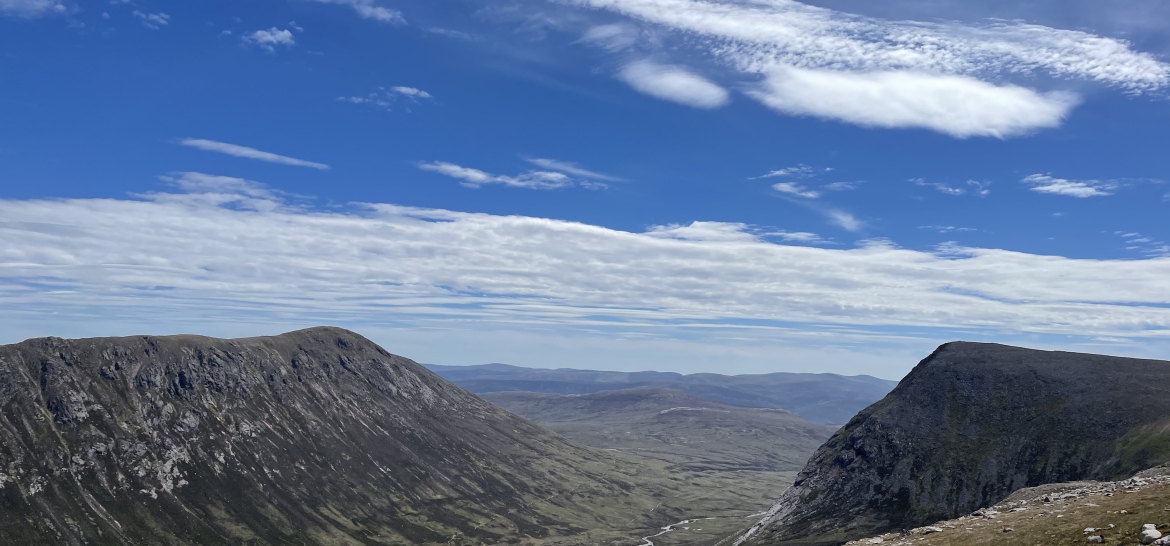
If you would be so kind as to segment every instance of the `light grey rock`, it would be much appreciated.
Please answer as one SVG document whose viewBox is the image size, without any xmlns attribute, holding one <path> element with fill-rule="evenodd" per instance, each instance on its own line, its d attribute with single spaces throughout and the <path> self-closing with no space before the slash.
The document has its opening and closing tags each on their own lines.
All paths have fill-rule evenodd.
<svg viewBox="0 0 1170 546">
<path fill-rule="evenodd" d="M 1145 545 L 1151 544 L 1162 537 L 1162 533 L 1157 530 L 1155 524 L 1144 524 L 1140 536 L 1141 543 Z"/>
<path fill-rule="evenodd" d="M 1099 535 L 1088 536 L 1087 541 L 1092 544 L 1102 544 L 1103 542 L 1103 537 Z"/>
</svg>

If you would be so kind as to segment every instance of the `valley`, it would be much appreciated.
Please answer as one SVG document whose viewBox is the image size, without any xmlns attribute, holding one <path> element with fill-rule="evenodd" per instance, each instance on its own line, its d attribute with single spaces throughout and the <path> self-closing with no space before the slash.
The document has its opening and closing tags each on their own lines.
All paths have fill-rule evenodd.
<svg viewBox="0 0 1170 546">
<path fill-rule="evenodd" d="M 615 388 L 568 394 L 503 390 L 476 395 L 346 329 L 319 327 L 268 337 L 229 339 L 183 336 L 78 339 L 40 338 L 0 347 L 0 543 L 40 545 L 457 545 L 754 546 L 1068 544 L 1098 536 L 1101 544 L 1130 544 L 1143 524 L 1162 526 L 1170 505 L 1170 459 L 1170 363 L 962 342 L 943 344 L 888 393 L 839 426 L 811 421 L 790 410 L 712 400 L 675 387 L 634 386 L 646 377 L 598 382 Z M 1077 527 L 1100 533 L 1077 537 Z M 578 378 L 587 372 L 556 370 Z M 829 383 L 854 380 L 830 375 Z M 858 391 L 843 397 L 858 404 Z"/>
</svg>

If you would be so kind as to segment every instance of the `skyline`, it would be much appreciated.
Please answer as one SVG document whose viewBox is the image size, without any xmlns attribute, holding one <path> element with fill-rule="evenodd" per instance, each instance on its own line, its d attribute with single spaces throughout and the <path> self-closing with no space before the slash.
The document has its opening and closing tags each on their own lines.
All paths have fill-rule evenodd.
<svg viewBox="0 0 1170 546">
<path fill-rule="evenodd" d="M 827 371 L 897 379 L 939 343 L 958 339 L 1157 358 L 1170 349 L 1170 250 L 1167 146 L 1170 40 L 1154 20 L 1170 10 L 1136 2 L 965 6 L 957 2 L 720 2 L 628 0 L 415 3 L 366 0 L 299 0 L 189 5 L 140 1 L 0 0 L 0 113 L 0 299 L 10 311 L 0 323 L 4 344 L 30 337 L 187 333 L 240 337 L 320 324 L 344 326 L 419 362 L 695 372 Z"/>
</svg>

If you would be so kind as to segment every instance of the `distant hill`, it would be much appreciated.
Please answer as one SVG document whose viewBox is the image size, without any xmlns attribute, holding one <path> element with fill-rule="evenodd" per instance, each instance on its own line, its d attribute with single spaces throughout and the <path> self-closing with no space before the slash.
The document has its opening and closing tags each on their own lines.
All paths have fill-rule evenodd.
<svg viewBox="0 0 1170 546">
<path fill-rule="evenodd" d="M 1041 351 L 991 344 L 957 342 L 945 344 L 918 365 L 887 397 L 858 414 L 814 454 L 794 485 L 785 491 L 763 520 L 737 542 L 750 545 L 833 544 L 953 518 L 999 502 L 1018 489 L 1044 484 L 1085 480 L 1117 480 L 1170 460 L 1170 362 L 1062 352 Z"/>
<path fill-rule="evenodd" d="M 812 422 L 841 425 L 862 409 L 883 397 L 895 386 L 896 382 L 865 376 L 843 376 L 834 374 L 782 373 L 731 376 L 706 373 L 685 375 L 668 372 L 618 372 L 563 369 L 536 369 L 497 364 L 471 366 L 426 366 L 441 376 L 475 393 L 518 391 L 558 394 L 586 394 L 609 390 L 636 388 L 665 388 L 678 390 L 703 398 L 737 406 L 786 409 Z"/>
<path fill-rule="evenodd" d="M 835 427 L 810 422 L 784 410 L 740 407 L 699 398 L 677 390 L 641 388 L 609 391 L 580 395 L 565 395 L 519 392 L 485 393 L 483 397 L 494 404 L 528 419 L 575 442 L 592 447 L 615 449 L 662 460 L 689 470 L 754 471 L 799 471 L 815 450 L 836 431 Z"/>
<path fill-rule="evenodd" d="M 277 336 L 228 340 L 189 336 L 76 339 L 42 338 L 0 347 L 0 544 L 344 545 L 517 543 L 523 538 L 573 537 L 573 544 L 629 543 L 637 529 L 648 529 L 684 516 L 675 502 L 680 484 L 690 487 L 691 475 L 677 478 L 611 453 L 578 447 L 457 387 L 411 361 L 389 353 L 353 332 L 332 328 L 314 328 Z"/>
</svg>

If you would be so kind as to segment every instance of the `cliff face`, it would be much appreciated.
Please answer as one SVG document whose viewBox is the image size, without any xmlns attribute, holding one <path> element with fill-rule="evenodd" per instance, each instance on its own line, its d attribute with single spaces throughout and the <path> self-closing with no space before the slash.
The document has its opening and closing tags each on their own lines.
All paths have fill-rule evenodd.
<svg viewBox="0 0 1170 546">
<path fill-rule="evenodd" d="M 999 345 L 957 342 L 944 345 L 923 361 L 885 398 L 859 413 L 815 453 L 797 479 L 761 521 L 738 540 L 740 544 L 831 544 L 956 517 L 998 502 L 1017 489 L 1042 484 L 1090 479 L 1113 480 L 1170 460 L 1170 362 L 1024 349 Z"/>
<path fill-rule="evenodd" d="M 606 472 L 595 453 L 575 446 L 444 381 L 412 361 L 392 355 L 355 333 L 333 328 L 315 328 L 272 337 L 226 340 L 187 336 L 69 340 L 46 338 L 0 347 L 0 544 L 381 544 L 471 543 L 575 533 L 589 527 L 604 527 L 634 512 L 629 483 Z M 605 511 L 590 508 L 587 498 L 609 498 Z"/>
</svg>

